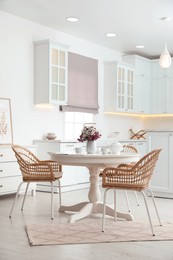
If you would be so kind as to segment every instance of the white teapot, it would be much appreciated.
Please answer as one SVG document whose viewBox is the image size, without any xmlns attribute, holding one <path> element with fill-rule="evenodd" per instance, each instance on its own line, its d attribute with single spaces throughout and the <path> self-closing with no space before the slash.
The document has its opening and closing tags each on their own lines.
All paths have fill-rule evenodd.
<svg viewBox="0 0 173 260">
<path fill-rule="evenodd" d="M 115 132 L 111 134 L 111 137 L 115 137 L 115 141 L 111 144 L 109 145 L 109 149 L 112 154 L 118 154 L 116 155 L 120 154 L 120 153 L 123 149 L 123 145 L 121 143 L 117 141 L 117 137 L 119 133 L 120 132 Z"/>
<path fill-rule="evenodd" d="M 116 155 L 121 154 L 119 153 L 123 150 L 123 146 L 120 142 L 116 141 L 115 142 L 109 145 L 110 152 L 113 154 L 118 154 Z"/>
</svg>

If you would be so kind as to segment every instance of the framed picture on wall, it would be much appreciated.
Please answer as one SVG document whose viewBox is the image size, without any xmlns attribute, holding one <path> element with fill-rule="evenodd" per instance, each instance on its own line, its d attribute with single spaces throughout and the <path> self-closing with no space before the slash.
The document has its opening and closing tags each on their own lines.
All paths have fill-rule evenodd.
<svg viewBox="0 0 173 260">
<path fill-rule="evenodd" d="M 13 143 L 13 139 L 12 122 L 11 106 L 11 102 L 10 99 L 6 98 L 0 98 L 0 145 L 4 145 L 8 144 L 8 145 Z"/>
</svg>

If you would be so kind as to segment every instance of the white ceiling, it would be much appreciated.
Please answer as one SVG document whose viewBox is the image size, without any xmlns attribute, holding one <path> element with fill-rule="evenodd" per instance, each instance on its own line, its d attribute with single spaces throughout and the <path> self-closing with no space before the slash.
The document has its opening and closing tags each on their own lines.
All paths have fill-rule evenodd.
<svg viewBox="0 0 173 260">
<path fill-rule="evenodd" d="M 136 54 L 151 58 L 155 58 L 159 57 L 164 47 L 165 23 L 159 19 L 162 17 L 168 16 L 172 19 L 167 23 L 167 44 L 169 52 L 173 55 L 173 0 L 84 0 L 4 0 L 0 0 L 0 10 L 2 10 L 52 28 L 72 35 L 107 47 L 128 54 Z M 74 16 L 80 19 L 78 23 L 70 23 L 65 20 L 65 17 Z M 118 35 L 114 38 L 107 38 L 105 35 L 106 32 L 114 32 Z M 145 49 L 136 50 L 135 45 L 145 45 Z"/>
</svg>

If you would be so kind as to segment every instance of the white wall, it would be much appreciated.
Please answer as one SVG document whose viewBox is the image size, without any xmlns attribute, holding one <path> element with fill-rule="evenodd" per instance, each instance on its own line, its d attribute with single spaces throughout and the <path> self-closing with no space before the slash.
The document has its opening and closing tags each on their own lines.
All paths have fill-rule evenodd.
<svg viewBox="0 0 173 260">
<path fill-rule="evenodd" d="M 93 58 L 98 59 L 99 63 L 99 94 L 100 114 L 96 116 L 96 121 L 104 137 L 112 131 L 121 131 L 120 138 L 129 138 L 128 129 L 134 126 L 138 130 L 142 128 L 142 123 L 140 119 L 103 115 L 103 61 L 107 61 L 116 60 L 121 61 L 121 54 L 115 51 L 91 43 L 64 33 L 53 30 L 49 28 L 29 21 L 9 14 L 1 11 L 0 12 L 0 92 L 0 97 L 11 99 L 13 128 L 14 142 L 20 144 L 32 144 L 32 139 L 40 139 L 46 132 L 55 132 L 59 139 L 63 139 L 63 113 L 59 112 L 58 108 L 51 109 L 39 109 L 34 106 L 34 54 L 33 41 L 48 39 L 69 45 L 69 51 Z"/>
<path fill-rule="evenodd" d="M 160 130 L 173 130 L 173 116 L 166 116 L 164 117 L 154 117 L 144 118 L 143 121 L 144 127 L 145 129 Z"/>
</svg>

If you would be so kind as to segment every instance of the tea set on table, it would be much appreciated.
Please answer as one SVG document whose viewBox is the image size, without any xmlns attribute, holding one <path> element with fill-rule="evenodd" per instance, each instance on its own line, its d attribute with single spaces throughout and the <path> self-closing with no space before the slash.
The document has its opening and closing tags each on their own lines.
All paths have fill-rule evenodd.
<svg viewBox="0 0 173 260">
<path fill-rule="evenodd" d="M 123 149 L 123 148 L 122 144 L 118 142 L 114 142 L 113 144 L 106 146 L 101 146 L 97 147 L 97 150 L 95 154 L 104 154 L 102 155 L 111 154 L 118 154 L 116 155 L 120 154 L 120 153 Z M 77 154 L 81 154 L 85 152 L 84 151 L 83 147 L 77 147 L 76 146 L 75 151 Z"/>
<path fill-rule="evenodd" d="M 98 146 L 96 151 L 95 154 L 104 154 L 102 155 L 111 154 L 118 154 L 116 155 L 120 154 L 120 153 L 123 149 L 123 145 L 119 142 L 117 141 L 117 137 L 119 133 L 120 132 L 114 132 L 113 135 L 113 137 L 115 137 L 115 141 L 112 144 L 103 146 Z M 75 150 L 76 153 L 83 153 L 83 147 L 76 147 Z M 112 135 L 110 136 L 111 138 L 112 136 Z"/>
</svg>

